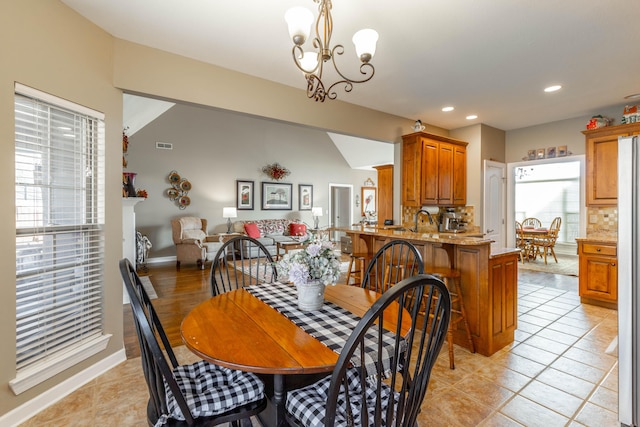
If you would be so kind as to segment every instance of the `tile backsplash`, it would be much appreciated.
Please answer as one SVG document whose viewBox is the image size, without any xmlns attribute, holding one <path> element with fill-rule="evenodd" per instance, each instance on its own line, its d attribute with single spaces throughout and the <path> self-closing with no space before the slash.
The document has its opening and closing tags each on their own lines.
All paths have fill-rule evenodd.
<svg viewBox="0 0 640 427">
<path fill-rule="evenodd" d="M 462 207 L 456 207 L 454 211 L 464 214 L 464 218 L 467 224 L 467 230 L 475 230 L 475 206 L 464 206 Z M 407 228 L 414 227 L 415 216 L 416 212 L 422 208 L 418 207 L 412 207 L 402 206 L 402 226 Z M 438 232 L 438 221 L 439 223 L 438 215 L 446 210 L 444 207 L 438 207 L 438 213 L 432 214 L 433 216 L 434 224 L 430 224 L 426 221 L 418 224 L 418 231 L 423 232 Z"/>
<path fill-rule="evenodd" d="M 614 206 L 609 207 L 587 207 L 587 238 L 591 235 L 609 235 L 612 237 L 617 237 L 618 219 L 618 209 Z"/>
</svg>

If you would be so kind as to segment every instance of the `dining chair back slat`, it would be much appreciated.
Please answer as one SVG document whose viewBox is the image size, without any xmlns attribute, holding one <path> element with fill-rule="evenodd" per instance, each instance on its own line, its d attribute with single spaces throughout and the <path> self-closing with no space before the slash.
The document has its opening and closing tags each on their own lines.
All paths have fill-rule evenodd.
<svg viewBox="0 0 640 427">
<path fill-rule="evenodd" d="M 287 420 L 290 424 L 300 426 L 414 426 L 429 383 L 432 368 L 445 340 L 451 313 L 450 295 L 444 283 L 433 276 L 421 274 L 407 278 L 392 286 L 375 302 L 358 323 L 343 348 L 330 378 L 324 378 L 314 384 L 289 392 L 287 398 Z M 391 351 L 382 342 L 382 337 L 389 331 L 393 332 Z M 354 356 L 359 360 L 370 360 L 368 364 L 353 364 Z M 426 301 L 426 314 L 424 311 L 422 301 Z"/>
<path fill-rule="evenodd" d="M 232 290 L 262 283 L 271 283 L 277 281 L 277 273 L 273 258 L 265 246 L 256 239 L 243 235 L 231 239 L 224 243 L 216 254 L 212 263 L 210 274 L 210 281 L 212 297 Z"/>
<path fill-rule="evenodd" d="M 369 263 L 365 271 L 362 281 L 362 287 L 382 294 L 395 284 L 405 279 L 415 275 L 424 273 L 424 265 L 421 254 L 413 244 L 405 240 L 393 240 L 388 242 L 378 250 Z"/>
</svg>

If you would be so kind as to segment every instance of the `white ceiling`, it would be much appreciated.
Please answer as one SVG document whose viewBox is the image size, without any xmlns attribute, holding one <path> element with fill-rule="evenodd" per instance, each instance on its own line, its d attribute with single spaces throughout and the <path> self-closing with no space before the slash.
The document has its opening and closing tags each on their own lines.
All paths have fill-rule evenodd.
<svg viewBox="0 0 640 427">
<path fill-rule="evenodd" d="M 338 93 L 341 100 L 450 129 L 481 123 L 507 130 L 574 117 L 597 114 L 600 109 L 625 103 L 624 96 L 640 92 L 640 0 L 333 0 L 334 43 L 345 45 L 344 72 L 354 77 L 359 70 L 350 36 L 360 28 L 369 27 L 379 31 L 378 51 L 372 61 L 377 73 L 370 82 L 355 87 L 350 94 Z M 304 80 L 292 63 L 290 42 L 283 16 L 288 8 L 301 4 L 316 12 L 312 0 L 244 0 L 240 1 L 190 0 L 61 0 L 66 4 L 116 37 L 303 89 Z M 562 84 L 562 91 L 548 94 L 542 89 L 552 84 Z M 457 108 L 448 114 L 439 110 L 447 104 Z M 480 116 L 472 122 L 464 118 L 470 113 Z"/>
</svg>

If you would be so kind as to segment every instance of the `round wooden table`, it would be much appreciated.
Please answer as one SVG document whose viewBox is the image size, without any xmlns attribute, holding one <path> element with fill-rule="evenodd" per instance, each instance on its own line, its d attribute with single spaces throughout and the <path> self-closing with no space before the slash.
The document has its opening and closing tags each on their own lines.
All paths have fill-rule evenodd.
<svg viewBox="0 0 640 427">
<path fill-rule="evenodd" d="M 273 394 L 270 398 L 270 408 L 259 417 L 264 425 L 286 426 L 284 408 L 286 388 L 284 375 L 331 373 L 339 356 L 274 309 L 242 288 L 210 298 L 197 306 L 183 319 L 181 332 L 184 343 L 190 350 L 204 359 L 219 366 L 273 376 Z M 353 286 L 338 285 L 326 287 L 325 299 L 361 317 L 381 295 L 371 291 Z M 270 286 L 265 284 L 257 286 Z"/>
</svg>

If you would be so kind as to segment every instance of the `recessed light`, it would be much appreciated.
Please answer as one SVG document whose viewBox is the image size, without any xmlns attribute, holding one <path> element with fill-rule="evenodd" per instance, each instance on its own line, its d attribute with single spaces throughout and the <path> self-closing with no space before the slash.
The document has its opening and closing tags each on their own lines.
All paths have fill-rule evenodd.
<svg viewBox="0 0 640 427">
<path fill-rule="evenodd" d="M 478 118 L 478 116 L 474 114 L 466 116 L 466 119 L 469 120 L 473 120 Z"/>
<path fill-rule="evenodd" d="M 623 98 L 625 99 L 640 99 L 640 93 L 636 93 L 634 94 L 628 95 Z"/>
<path fill-rule="evenodd" d="M 550 92 L 554 92 L 559 90 L 563 87 L 560 85 L 552 85 L 554 86 L 550 86 L 544 89 L 544 91 L 548 93 Z"/>
<path fill-rule="evenodd" d="M 442 110 L 444 112 L 449 112 L 454 110 L 454 107 L 452 106 L 445 106 L 447 107 L 443 107 Z"/>
</svg>

